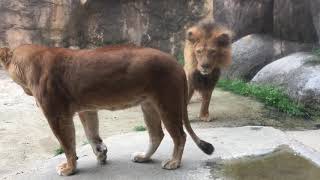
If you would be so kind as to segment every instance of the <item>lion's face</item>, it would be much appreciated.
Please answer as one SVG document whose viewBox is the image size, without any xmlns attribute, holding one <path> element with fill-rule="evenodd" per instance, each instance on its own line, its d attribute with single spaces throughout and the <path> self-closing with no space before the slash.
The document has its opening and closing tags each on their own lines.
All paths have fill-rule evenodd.
<svg viewBox="0 0 320 180">
<path fill-rule="evenodd" d="M 187 32 L 187 38 L 193 45 L 193 49 L 192 47 L 194 57 L 197 63 L 197 69 L 204 75 L 210 74 L 214 68 L 220 68 L 227 65 L 226 56 L 230 55 L 230 49 L 231 39 L 230 35 L 225 31 L 218 29 L 204 29 L 200 27 L 191 27 Z"/>
</svg>

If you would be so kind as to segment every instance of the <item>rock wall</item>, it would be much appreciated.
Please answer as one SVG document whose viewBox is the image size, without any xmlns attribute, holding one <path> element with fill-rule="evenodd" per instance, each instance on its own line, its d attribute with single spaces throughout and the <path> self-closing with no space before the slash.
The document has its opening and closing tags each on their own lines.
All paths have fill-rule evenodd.
<svg viewBox="0 0 320 180">
<path fill-rule="evenodd" d="M 274 11 L 273 15 L 274 17 L 274 36 L 279 38 L 293 41 L 306 42 L 318 42 L 318 36 L 315 27 L 315 23 L 319 23 L 319 17 L 317 22 L 317 20 L 313 18 L 311 10 L 310 2 L 315 0 L 274 0 Z M 320 6 L 314 7 L 315 11 L 317 10 L 319 13 Z"/>
<path fill-rule="evenodd" d="M 233 30 L 235 34 L 235 40 L 247 35 L 257 33 L 269 34 L 284 40 L 301 42 L 306 43 L 319 43 L 320 35 L 320 0 L 214 0 L 213 9 L 214 19 L 217 21 L 225 24 Z"/>
<path fill-rule="evenodd" d="M 0 15 L 4 21 L 0 23 L 0 46 L 6 46 L 15 47 L 21 44 L 28 43 L 44 44 L 52 46 L 64 46 L 62 47 L 77 46 L 83 48 L 88 47 L 99 46 L 111 43 L 118 43 L 123 41 L 135 43 L 139 45 L 155 47 L 176 55 L 181 52 L 184 39 L 185 29 L 192 24 L 204 18 L 212 18 L 212 13 L 213 1 L 209 0 L 177 0 L 173 1 L 169 0 L 158 1 L 144 0 L 39 0 L 17 0 L 13 1 L 9 0 L 2 0 L 0 3 Z"/>
<path fill-rule="evenodd" d="M 311 0 L 310 5 L 312 14 L 312 18 L 314 23 L 314 26 L 316 30 L 319 42 L 320 45 L 320 0 Z"/>
<path fill-rule="evenodd" d="M 187 27 L 204 18 L 209 18 L 227 25 L 234 31 L 236 40 L 249 34 L 256 33 L 261 33 L 273 35 L 278 38 L 286 40 L 312 43 L 319 42 L 320 32 L 320 0 L 194 0 L 164 0 L 160 1 L 142 0 L 27 0 L 0 0 L 0 14 L 3 20 L 0 24 L 0 46 L 6 46 L 15 47 L 21 44 L 28 43 L 44 44 L 52 46 L 77 46 L 82 48 L 127 41 L 141 45 L 155 47 L 176 55 L 182 51 L 185 31 Z"/>
<path fill-rule="evenodd" d="M 235 35 L 234 40 L 238 39 L 249 34 L 258 33 L 267 33 L 272 32 L 273 26 L 273 0 L 215 0 L 213 8 L 213 12 L 215 21 L 219 22 L 226 25 L 233 30 Z"/>
<path fill-rule="evenodd" d="M 2 20 L 0 24 L 0 45 L 13 47 L 17 46 L 21 44 L 29 43 L 46 44 L 54 44 L 58 45 L 62 41 L 64 29 L 70 18 L 69 18 L 73 8 L 76 6 L 75 1 L 69 0 L 18 0 L 13 1 L 7 0 L 2 0 L 0 3 L 0 15 Z"/>
</svg>

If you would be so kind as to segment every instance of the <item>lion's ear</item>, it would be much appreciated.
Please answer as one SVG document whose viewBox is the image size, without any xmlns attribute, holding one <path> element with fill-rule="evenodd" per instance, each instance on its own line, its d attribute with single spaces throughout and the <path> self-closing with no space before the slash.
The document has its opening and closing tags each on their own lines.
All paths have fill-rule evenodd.
<svg viewBox="0 0 320 180">
<path fill-rule="evenodd" d="M 230 45 L 231 43 L 231 35 L 228 33 L 224 33 L 220 34 L 217 38 L 217 46 L 222 47 L 226 47 Z"/>
<path fill-rule="evenodd" d="M 186 39 L 190 41 L 192 43 L 194 43 L 199 40 L 201 35 L 200 33 L 201 33 L 198 28 L 194 27 L 191 27 L 191 28 L 187 30 L 186 37 Z"/>
</svg>

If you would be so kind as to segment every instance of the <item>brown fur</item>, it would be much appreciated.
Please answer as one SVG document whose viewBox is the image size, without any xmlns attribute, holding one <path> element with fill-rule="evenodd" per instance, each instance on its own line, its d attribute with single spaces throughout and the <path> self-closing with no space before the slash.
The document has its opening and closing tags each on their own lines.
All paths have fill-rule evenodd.
<svg viewBox="0 0 320 180">
<path fill-rule="evenodd" d="M 198 91 L 202 98 L 202 103 L 200 113 L 200 119 L 205 121 L 209 121 L 209 105 L 213 90 L 220 76 L 221 69 L 228 66 L 231 62 L 231 32 L 227 29 L 220 25 L 212 22 L 205 21 L 198 24 L 188 29 L 186 35 L 185 49 L 184 50 L 185 64 L 184 68 L 187 76 L 188 82 L 188 98 L 190 102 L 190 100 L 194 92 L 194 91 Z"/>
<path fill-rule="evenodd" d="M 197 145 L 207 154 L 211 154 L 214 149 L 212 145 L 199 139 L 190 126 L 187 113 L 187 83 L 184 71 L 172 56 L 154 49 L 131 46 L 111 46 L 89 50 L 73 50 L 61 48 L 51 48 L 33 45 L 23 45 L 11 51 L 7 48 L 0 48 L 0 61 L 5 67 L 12 79 L 22 87 L 27 94 L 34 96 L 46 117 L 51 128 L 63 148 L 68 161 L 58 166 L 56 171 L 61 175 L 69 175 L 75 172 L 77 158 L 75 148 L 75 130 L 72 118 L 74 114 L 78 112 L 86 134 L 94 152 L 101 163 L 105 163 L 107 149 L 99 135 L 97 110 L 102 109 L 114 110 L 127 108 L 140 104 L 144 115 L 145 122 L 149 131 L 150 139 L 149 149 L 144 153 L 136 153 L 133 157 L 134 162 L 144 162 L 149 160 L 158 147 L 164 135 L 161 126 L 161 120 L 173 139 L 174 147 L 172 158 L 163 162 L 162 166 L 166 169 L 179 168 L 186 138 L 183 128 L 183 124 Z"/>
</svg>

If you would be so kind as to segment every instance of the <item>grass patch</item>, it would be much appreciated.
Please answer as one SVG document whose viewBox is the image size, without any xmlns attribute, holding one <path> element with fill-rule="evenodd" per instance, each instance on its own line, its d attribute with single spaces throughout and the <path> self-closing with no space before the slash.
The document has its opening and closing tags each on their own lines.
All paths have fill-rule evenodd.
<svg viewBox="0 0 320 180">
<path fill-rule="evenodd" d="M 54 155 L 56 156 L 64 153 L 64 151 L 62 147 L 60 147 L 54 150 Z"/>
<path fill-rule="evenodd" d="M 225 90 L 233 92 L 233 93 L 245 96 L 253 97 L 257 99 L 266 105 L 274 107 L 280 111 L 285 113 L 291 116 L 302 116 L 306 117 L 310 116 L 307 114 L 309 114 L 303 106 L 290 99 L 288 95 L 284 93 L 281 89 L 271 86 L 260 85 L 250 84 L 240 80 L 227 80 L 223 79 L 218 82 L 217 87 L 219 87 Z"/>
<path fill-rule="evenodd" d="M 320 56 L 315 56 L 314 58 L 308 59 L 309 60 L 304 63 L 306 65 L 308 65 L 315 66 L 320 64 Z"/>
<path fill-rule="evenodd" d="M 312 53 L 315 57 L 308 59 L 309 60 L 305 62 L 305 65 L 309 65 L 313 66 L 318 65 L 320 64 L 320 48 L 313 48 L 312 51 Z"/>
<path fill-rule="evenodd" d="M 134 131 L 145 131 L 146 129 L 147 128 L 141 125 L 139 125 L 134 127 Z"/>
</svg>

